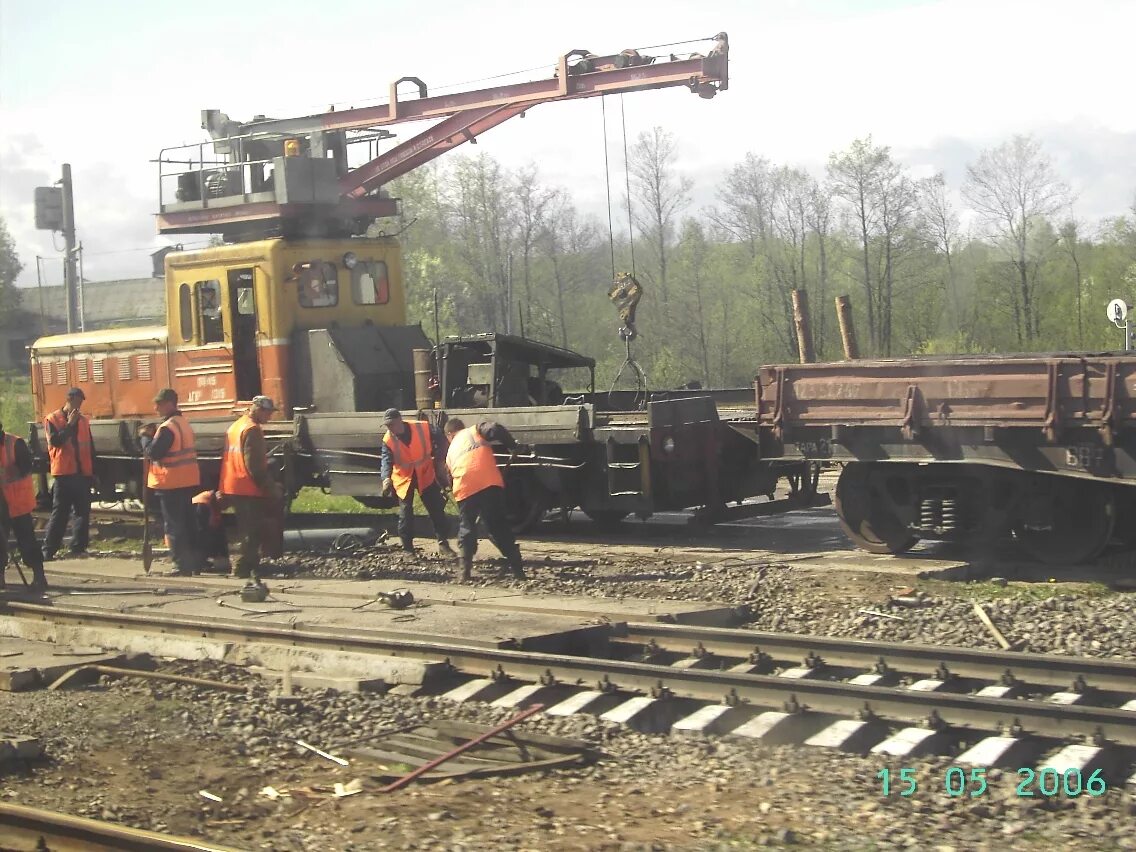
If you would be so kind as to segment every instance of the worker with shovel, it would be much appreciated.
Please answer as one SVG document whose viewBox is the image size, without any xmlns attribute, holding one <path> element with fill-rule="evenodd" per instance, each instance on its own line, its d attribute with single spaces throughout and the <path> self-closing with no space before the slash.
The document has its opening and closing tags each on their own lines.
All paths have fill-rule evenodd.
<svg viewBox="0 0 1136 852">
<path fill-rule="evenodd" d="M 7 540 L 9 527 L 14 534 L 22 559 L 33 570 L 32 588 L 39 591 L 45 590 L 47 586 L 42 553 L 36 538 L 32 513 L 36 504 L 35 491 L 32 476 L 32 459 L 26 443 L 22 438 L 5 432 L 0 422 L 0 589 L 4 589 L 4 569 L 8 563 Z"/>
</svg>

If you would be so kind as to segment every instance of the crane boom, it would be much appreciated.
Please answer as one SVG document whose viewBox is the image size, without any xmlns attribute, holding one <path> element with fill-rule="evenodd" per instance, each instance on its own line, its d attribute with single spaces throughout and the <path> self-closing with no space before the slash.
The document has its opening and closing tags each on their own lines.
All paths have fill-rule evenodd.
<svg viewBox="0 0 1136 852">
<path fill-rule="evenodd" d="M 218 232 L 233 240 L 275 233 L 326 236 L 361 233 L 374 218 L 396 214 L 397 202 L 384 194 L 380 187 L 513 117 L 543 103 L 682 86 L 707 99 L 728 88 L 728 39 L 720 32 L 708 54 L 659 60 L 632 50 L 601 57 L 580 49 L 559 56 L 553 78 L 432 96 L 420 78 L 404 77 L 391 84 L 389 103 L 286 119 L 257 118 L 241 124 L 216 110 L 203 111 L 203 124 L 213 141 L 163 151 L 159 157 L 161 200 L 157 226 L 161 233 Z M 436 118 L 436 124 L 379 154 L 373 143 L 393 137 L 387 126 Z M 368 144 L 367 160 L 357 165 L 349 165 L 348 145 Z M 415 83 L 418 97 L 399 96 L 400 85 Z"/>
</svg>

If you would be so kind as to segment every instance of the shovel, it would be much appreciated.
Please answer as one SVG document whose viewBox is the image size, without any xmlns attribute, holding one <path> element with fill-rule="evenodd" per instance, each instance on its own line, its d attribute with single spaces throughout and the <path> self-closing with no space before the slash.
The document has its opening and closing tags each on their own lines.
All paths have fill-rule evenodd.
<svg viewBox="0 0 1136 852">
<path fill-rule="evenodd" d="M 143 537 L 142 554 L 144 573 L 148 576 L 151 572 L 151 567 L 153 560 L 153 546 L 151 540 L 151 534 L 149 514 L 149 492 L 148 483 L 149 461 L 144 458 L 143 463 L 142 493 L 143 509 Z"/>
</svg>

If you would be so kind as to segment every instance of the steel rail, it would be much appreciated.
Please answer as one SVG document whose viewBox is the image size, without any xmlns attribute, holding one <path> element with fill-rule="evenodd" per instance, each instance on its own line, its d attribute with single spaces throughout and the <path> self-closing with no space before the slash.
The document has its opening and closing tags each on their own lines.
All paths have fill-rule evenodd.
<svg viewBox="0 0 1136 852">
<path fill-rule="evenodd" d="M 0 802 L 0 831 L 5 849 L 49 849 L 53 852 L 186 852 L 238 852 L 233 847 L 221 846 L 201 840 L 158 833 L 42 809 Z"/>
<path fill-rule="evenodd" d="M 813 711 L 844 716 L 852 714 L 914 724 L 941 723 L 950 727 L 995 730 L 1018 728 L 1029 734 L 1064 739 L 1079 735 L 1136 747 L 1136 712 L 1077 704 L 1071 705 L 940 692 L 928 692 L 809 679 L 790 679 L 739 672 L 673 668 L 668 666 L 410 639 L 403 633 L 325 627 L 310 629 L 297 622 L 288 626 L 252 625 L 239 621 L 84 610 L 11 602 L 6 610 L 41 620 L 236 641 L 259 640 L 278 644 L 389 655 L 433 661 L 443 659 L 459 671 L 507 680 L 585 685 L 607 691 L 622 690 L 778 709 L 802 707 Z"/>
<path fill-rule="evenodd" d="M 920 672 L 929 678 L 942 666 L 957 677 L 999 681 L 1009 674 L 1018 682 L 1054 687 L 1069 687 L 1078 679 L 1097 689 L 1127 692 L 1136 698 L 1136 661 L 1102 659 L 976 649 L 958 646 L 937 646 L 873 641 L 802 634 L 756 632 L 750 630 L 650 623 L 629 623 L 620 638 L 632 642 L 656 645 L 665 650 L 689 654 L 697 649 L 720 656 L 746 658 L 757 653 L 767 654 L 776 659 L 793 659 L 798 666 L 803 659 L 816 654 L 828 666 L 875 670 L 880 660 L 895 672 Z"/>
</svg>

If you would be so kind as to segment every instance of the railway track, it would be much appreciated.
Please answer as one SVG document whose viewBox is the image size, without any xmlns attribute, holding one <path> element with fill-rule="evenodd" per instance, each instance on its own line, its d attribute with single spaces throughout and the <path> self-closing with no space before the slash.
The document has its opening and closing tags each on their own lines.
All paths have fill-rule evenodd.
<svg viewBox="0 0 1136 852">
<path fill-rule="evenodd" d="M 6 614 L 27 621 L 99 628 L 137 649 L 142 634 L 288 646 L 333 655 L 346 652 L 442 663 L 420 689 L 455 701 L 486 700 L 502 707 L 521 707 L 539 700 L 553 716 L 586 713 L 646 730 L 733 736 L 765 741 L 825 745 L 850 751 L 904 757 L 930 753 L 956 754 L 959 763 L 985 766 L 1038 764 L 1061 772 L 1105 770 L 1115 784 L 1131 776 L 1136 758 L 1136 662 L 1008 653 L 709 628 L 648 624 L 613 625 L 604 654 L 525 651 L 522 642 L 457 640 L 386 630 L 288 624 L 252 624 L 237 619 L 125 613 L 104 609 L 11 602 Z"/>
<path fill-rule="evenodd" d="M 25 852 L 237 852 L 230 847 L 220 846 L 201 840 L 157 833 L 41 809 L 0 802 L 0 848 Z"/>
</svg>

